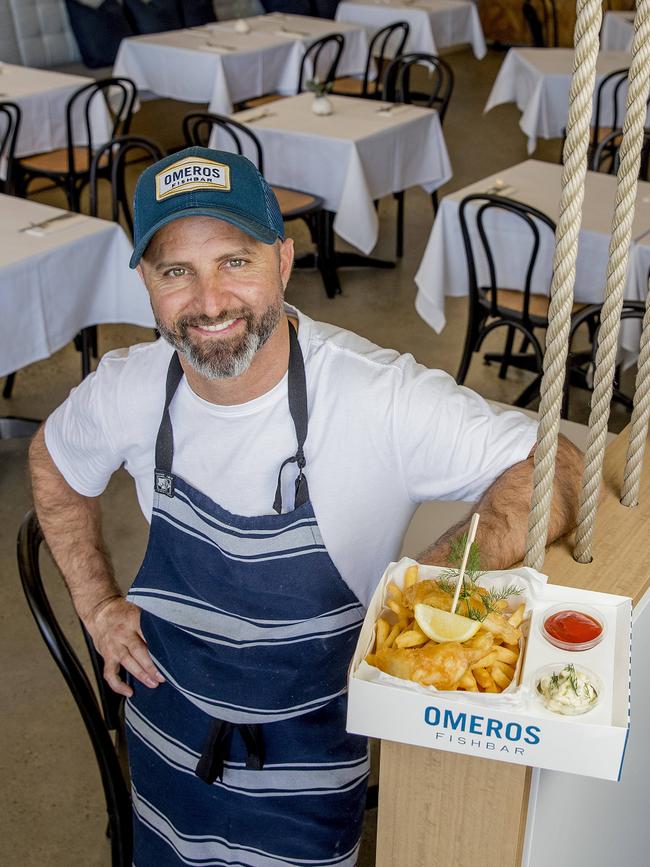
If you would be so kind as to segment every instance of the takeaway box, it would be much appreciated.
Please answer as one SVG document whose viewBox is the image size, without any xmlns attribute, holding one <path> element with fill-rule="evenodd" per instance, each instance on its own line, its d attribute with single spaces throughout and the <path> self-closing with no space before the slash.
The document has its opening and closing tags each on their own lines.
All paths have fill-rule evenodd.
<svg viewBox="0 0 650 867">
<path fill-rule="evenodd" d="M 629 725 L 631 629 L 631 598 L 547 584 L 547 576 L 526 567 L 482 574 L 480 584 L 493 589 L 515 583 L 521 590 L 519 597 L 526 605 L 520 654 L 512 683 L 500 694 L 440 690 L 386 674 L 364 660 L 374 647 L 376 622 L 385 609 L 388 596 L 387 586 L 391 581 L 403 589 L 407 569 L 417 563 L 407 557 L 388 566 L 368 608 L 350 668 L 347 728 L 352 733 L 491 759 L 612 780 L 620 779 Z M 539 681 L 563 670 L 571 663 L 577 673 L 586 672 L 597 693 L 590 709 L 575 716 L 549 710 L 538 688 Z M 552 644 L 544 627 L 555 608 L 587 612 L 600 622 L 603 631 L 588 649 L 567 650 L 559 640 Z M 418 580 L 438 577 L 448 570 L 420 564 Z"/>
</svg>

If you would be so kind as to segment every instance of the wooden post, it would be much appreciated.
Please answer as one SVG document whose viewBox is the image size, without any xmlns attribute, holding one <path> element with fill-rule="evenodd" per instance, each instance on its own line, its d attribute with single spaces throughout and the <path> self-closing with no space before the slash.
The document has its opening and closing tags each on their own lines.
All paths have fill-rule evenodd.
<svg viewBox="0 0 650 867">
<path fill-rule="evenodd" d="M 381 751 L 377 852 L 376 867 L 520 867 L 527 814 L 530 770 L 521 766 L 383 741 Z M 645 462 L 638 507 L 631 509 L 621 505 L 619 499 L 628 435 L 626 428 L 608 448 L 605 459 L 603 496 L 598 514 L 594 548 L 594 562 L 583 566 L 572 559 L 570 540 L 562 540 L 552 546 L 547 553 L 544 569 L 552 583 L 630 596 L 636 603 L 650 586 L 650 461 Z"/>
</svg>

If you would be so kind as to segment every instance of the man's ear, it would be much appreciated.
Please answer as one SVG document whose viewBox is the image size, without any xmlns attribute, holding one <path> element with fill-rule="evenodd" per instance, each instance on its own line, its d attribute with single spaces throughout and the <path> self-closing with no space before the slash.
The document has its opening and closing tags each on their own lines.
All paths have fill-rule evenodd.
<svg viewBox="0 0 650 867">
<path fill-rule="evenodd" d="M 285 291 L 290 277 L 294 259 L 294 248 L 293 239 L 287 237 L 281 244 L 279 249 L 280 265 L 280 274 L 283 286 L 283 290 Z"/>
</svg>

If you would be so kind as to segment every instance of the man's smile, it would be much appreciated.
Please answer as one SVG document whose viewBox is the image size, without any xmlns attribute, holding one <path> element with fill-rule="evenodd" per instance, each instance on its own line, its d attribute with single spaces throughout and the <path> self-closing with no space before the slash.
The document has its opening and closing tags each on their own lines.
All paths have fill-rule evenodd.
<svg viewBox="0 0 650 867">
<path fill-rule="evenodd" d="M 212 325 L 190 326 L 191 330 L 195 331 L 201 334 L 212 335 L 219 333 L 229 332 L 245 321 L 241 318 L 236 318 Z"/>
</svg>

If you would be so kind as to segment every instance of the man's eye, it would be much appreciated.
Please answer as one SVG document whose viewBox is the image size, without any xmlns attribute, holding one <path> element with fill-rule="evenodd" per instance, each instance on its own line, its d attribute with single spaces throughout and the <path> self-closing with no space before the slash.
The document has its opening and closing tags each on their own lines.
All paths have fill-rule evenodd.
<svg viewBox="0 0 650 867">
<path fill-rule="evenodd" d="M 245 260 L 241 258 L 233 258 L 227 261 L 230 268 L 241 268 L 245 264 Z"/>
<path fill-rule="evenodd" d="M 179 277 L 185 276 L 187 272 L 185 268 L 181 267 L 176 267 L 168 269 L 165 273 L 165 276 L 169 276 L 174 278 Z"/>
</svg>

